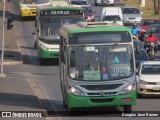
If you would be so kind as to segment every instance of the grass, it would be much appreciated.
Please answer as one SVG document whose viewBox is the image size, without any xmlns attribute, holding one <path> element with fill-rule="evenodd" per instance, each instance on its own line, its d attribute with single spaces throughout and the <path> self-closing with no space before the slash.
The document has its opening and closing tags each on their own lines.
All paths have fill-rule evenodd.
<svg viewBox="0 0 160 120">
<path fill-rule="evenodd" d="M 139 1 L 141 0 L 120 0 L 127 6 L 133 6 L 139 8 L 142 13 L 143 11 L 142 17 L 145 18 L 160 18 L 160 15 L 155 15 L 154 12 L 153 0 L 145 0 L 146 4 L 145 2 L 145 7 L 140 7 L 140 2 Z"/>
</svg>

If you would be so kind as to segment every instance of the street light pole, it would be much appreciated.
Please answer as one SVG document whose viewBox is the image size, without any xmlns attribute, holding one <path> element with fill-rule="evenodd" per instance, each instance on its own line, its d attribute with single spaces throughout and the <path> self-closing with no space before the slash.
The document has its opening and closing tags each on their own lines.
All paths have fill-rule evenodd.
<svg viewBox="0 0 160 120">
<path fill-rule="evenodd" d="M 3 72 L 3 67 L 4 53 L 4 32 L 5 18 L 5 6 L 6 8 L 5 4 L 5 0 L 3 0 L 3 4 L 4 2 L 3 7 L 3 21 L 2 25 L 3 23 L 2 30 L 2 42 L 1 55 L 1 70 L 0 77 L 6 77 L 6 76 Z"/>
</svg>

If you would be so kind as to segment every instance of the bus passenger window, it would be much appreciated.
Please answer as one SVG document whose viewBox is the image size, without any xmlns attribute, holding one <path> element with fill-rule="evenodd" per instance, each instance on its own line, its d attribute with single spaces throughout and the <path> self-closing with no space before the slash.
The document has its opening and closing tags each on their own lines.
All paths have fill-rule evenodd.
<svg viewBox="0 0 160 120">
<path fill-rule="evenodd" d="M 78 64 L 77 59 L 78 61 L 76 54 L 76 52 L 74 51 L 70 51 L 70 74 L 71 78 L 77 78 L 78 76 Z"/>
</svg>

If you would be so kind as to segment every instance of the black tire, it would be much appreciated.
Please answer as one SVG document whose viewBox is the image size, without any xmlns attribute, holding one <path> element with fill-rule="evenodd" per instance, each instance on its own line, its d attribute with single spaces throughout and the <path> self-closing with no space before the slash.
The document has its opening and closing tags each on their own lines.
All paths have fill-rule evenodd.
<svg viewBox="0 0 160 120">
<path fill-rule="evenodd" d="M 34 42 L 34 49 L 37 49 L 37 42 Z"/>
<path fill-rule="evenodd" d="M 130 105 L 125 105 L 124 108 L 124 112 L 127 113 L 132 112 L 132 106 Z"/>
</svg>

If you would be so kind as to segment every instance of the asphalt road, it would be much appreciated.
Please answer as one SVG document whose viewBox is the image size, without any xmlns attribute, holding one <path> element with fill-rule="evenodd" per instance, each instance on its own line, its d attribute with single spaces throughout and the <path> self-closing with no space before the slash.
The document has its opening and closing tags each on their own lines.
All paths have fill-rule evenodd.
<svg viewBox="0 0 160 120">
<path fill-rule="evenodd" d="M 34 27 L 34 19 L 29 19 L 25 21 L 21 21 L 20 17 L 19 16 L 19 9 L 18 4 L 19 4 L 17 0 L 12 0 L 10 1 L 11 5 L 12 15 L 14 18 L 14 24 L 16 28 L 16 32 L 19 33 L 17 39 L 19 42 L 23 57 L 23 63 L 22 65 L 10 67 L 9 71 L 12 73 L 20 75 L 23 77 L 27 77 L 27 79 L 31 81 L 30 85 L 34 87 L 35 86 L 40 89 L 36 90 L 32 89 L 35 94 L 43 100 L 41 101 L 44 106 L 44 108 L 48 110 L 48 111 L 56 111 L 59 113 L 62 111 L 67 111 L 62 105 L 62 97 L 60 88 L 59 73 L 59 68 L 58 64 L 54 64 L 50 65 L 48 64 L 44 66 L 39 66 L 37 60 L 37 55 L 36 51 L 33 47 L 33 42 L 34 44 L 32 32 L 34 32 L 35 28 Z M 147 97 L 141 99 L 137 99 L 137 105 L 133 107 L 133 111 L 160 111 L 159 97 Z M 76 120 L 90 119 L 94 120 L 101 119 L 106 119 L 105 115 L 106 116 L 113 116 L 111 115 L 107 115 L 101 114 L 95 115 L 91 113 L 92 114 L 86 115 L 81 115 L 84 117 L 58 117 L 52 118 L 54 117 L 47 118 L 50 119 L 56 119 L 69 120 L 78 119 Z M 103 7 L 98 6 L 98 7 L 94 6 L 94 0 L 88 0 L 93 6 L 93 10 L 97 11 L 96 12 L 96 16 L 95 14 L 97 21 L 100 17 L 100 15 Z M 149 120 L 152 118 L 136 117 L 132 118 L 124 117 L 119 117 L 118 119 L 120 120 L 127 119 L 137 119 L 135 120 L 142 119 Z M 113 109 L 113 111 L 118 111 L 123 109 L 121 108 L 105 108 L 106 111 L 110 109 Z M 117 118 L 118 117 L 113 117 L 108 119 L 112 120 L 116 120 Z M 54 114 L 51 112 L 50 115 L 51 116 Z M 155 117 L 154 119 L 158 119 L 160 118 Z M 116 4 L 119 5 L 119 3 Z"/>
</svg>

